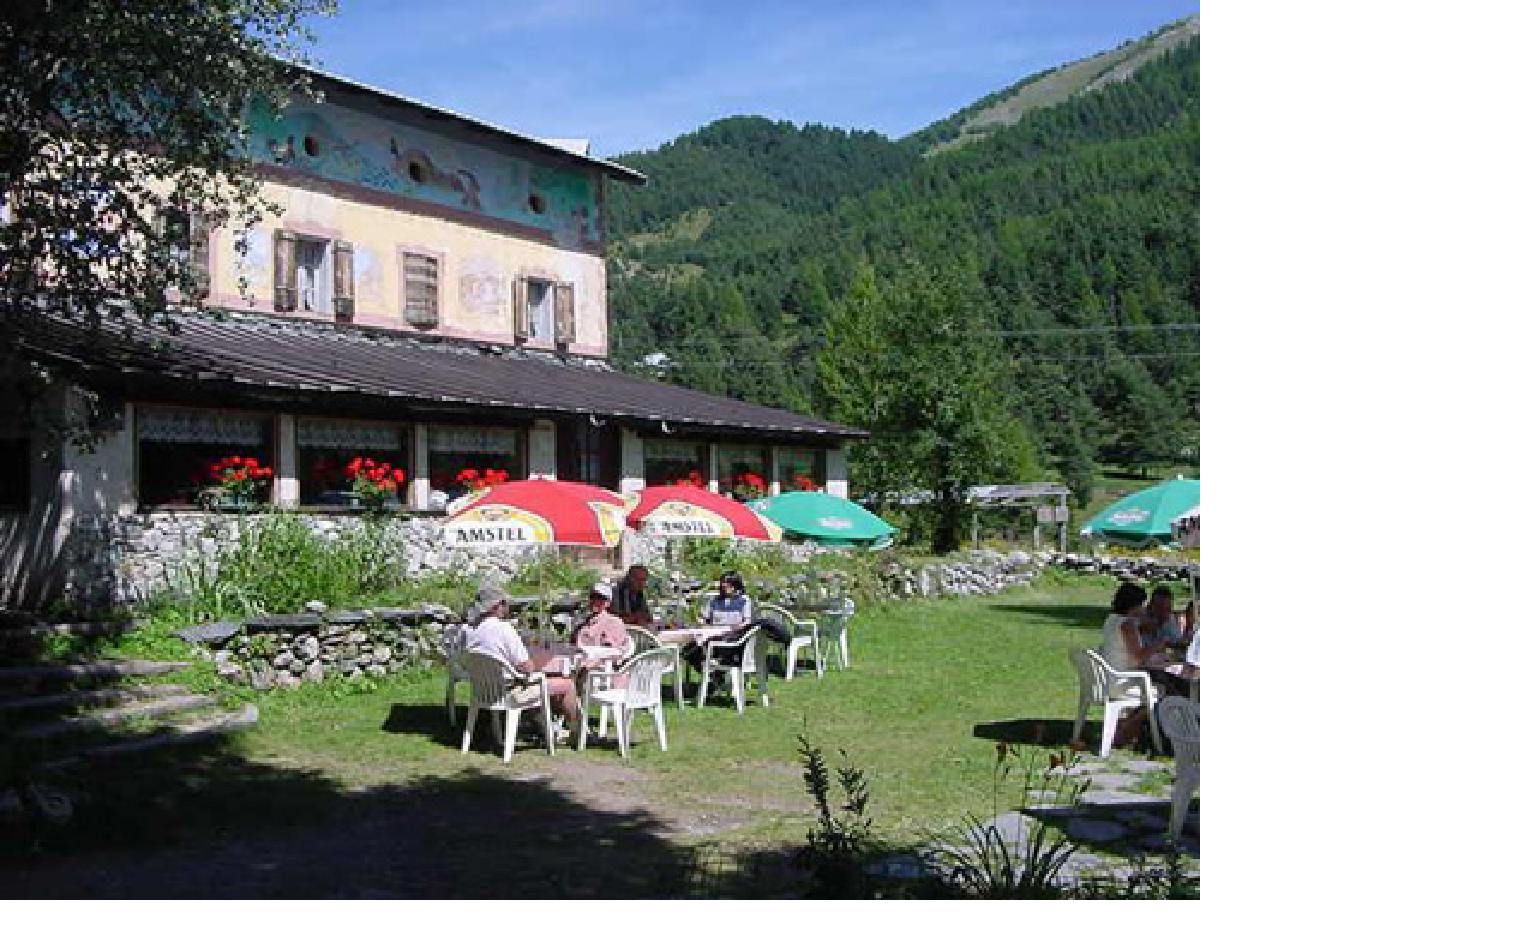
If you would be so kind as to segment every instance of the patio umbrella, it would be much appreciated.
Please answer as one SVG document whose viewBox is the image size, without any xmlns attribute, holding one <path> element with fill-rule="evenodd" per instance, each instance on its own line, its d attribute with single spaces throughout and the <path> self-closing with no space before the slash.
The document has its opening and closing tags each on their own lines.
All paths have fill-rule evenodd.
<svg viewBox="0 0 1530 937">
<path fill-rule="evenodd" d="M 869 510 L 851 501 L 820 491 L 797 491 L 748 502 L 749 507 L 779 525 L 784 531 L 818 543 L 834 545 L 865 545 L 887 540 L 898 531 Z"/>
<path fill-rule="evenodd" d="M 1081 529 L 1081 533 L 1135 543 L 1170 540 L 1173 536 L 1172 521 L 1199 504 L 1199 480 L 1178 478 L 1143 489 L 1112 504 L 1096 515 Z"/>
<path fill-rule="evenodd" d="M 684 486 L 656 486 L 642 489 L 627 517 L 628 525 L 643 532 L 664 537 L 701 537 L 779 541 L 782 534 L 781 528 L 772 521 L 759 515 L 744 504 L 703 488 Z"/>
<path fill-rule="evenodd" d="M 498 484 L 468 494 L 448 505 L 447 533 L 451 543 L 484 545 L 547 544 L 615 547 L 620 540 L 627 503 L 622 496 L 598 487 L 574 482 L 536 479 Z"/>
</svg>

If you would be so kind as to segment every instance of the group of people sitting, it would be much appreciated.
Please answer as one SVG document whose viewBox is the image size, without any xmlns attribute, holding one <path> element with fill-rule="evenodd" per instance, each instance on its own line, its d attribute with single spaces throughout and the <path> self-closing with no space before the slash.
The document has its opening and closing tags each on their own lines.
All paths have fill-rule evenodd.
<svg viewBox="0 0 1530 937">
<path fill-rule="evenodd" d="M 510 598 L 500 587 L 484 583 L 466 613 L 466 651 L 493 656 L 521 673 L 542 672 L 552 704 L 566 726 L 577 726 L 582 716 L 579 687 L 586 673 L 565 672 L 556 654 L 533 655 L 510 619 Z M 650 626 L 654 620 L 645 595 L 650 572 L 642 565 L 634 565 L 614 586 L 601 581 L 593 585 L 571 633 L 572 644 L 582 648 L 599 647 L 614 649 L 617 664 L 633 655 L 634 645 L 627 625 Z M 753 604 L 740 573 L 731 570 L 720 575 L 717 593 L 706 604 L 701 615 L 703 625 L 730 629 L 710 640 L 731 643 L 756 624 L 774 639 L 786 644 L 791 635 L 774 619 L 755 619 Z M 707 652 L 704 643 L 687 646 L 684 656 L 693 668 L 701 669 Z M 763 668 L 760 676 L 762 699 L 765 691 Z M 567 736 L 568 728 L 559 729 L 560 739 Z M 620 686 L 624 676 L 617 674 L 615 685 Z"/>
<path fill-rule="evenodd" d="M 1200 592 L 1199 576 L 1193 580 L 1193 596 L 1181 613 L 1174 610 L 1172 589 L 1165 585 L 1156 586 L 1151 595 L 1139 584 L 1127 582 L 1118 588 L 1111 601 L 1111 612 L 1104 622 L 1100 654 L 1111 667 L 1119 671 L 1146 670 L 1151 662 L 1162 660 L 1169 649 L 1184 649 L 1184 663 L 1177 676 L 1161 670 L 1148 671 L 1168 692 L 1183 692 L 1186 682 L 1199 678 L 1200 650 L 1199 613 L 1196 598 Z M 1118 723 L 1116 744 L 1129 744 L 1138 737 L 1147 717 L 1147 710 L 1140 707 Z"/>
</svg>

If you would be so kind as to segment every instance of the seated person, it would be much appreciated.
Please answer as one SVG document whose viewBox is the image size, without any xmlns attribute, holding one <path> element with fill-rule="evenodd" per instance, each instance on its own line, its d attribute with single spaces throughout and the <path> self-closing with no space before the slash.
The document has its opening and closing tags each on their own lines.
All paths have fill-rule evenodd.
<svg viewBox="0 0 1530 937">
<path fill-rule="evenodd" d="M 652 624 L 653 618 L 647 603 L 645 591 L 649 576 L 649 572 L 646 566 L 638 564 L 630 567 L 625 576 L 617 582 L 611 597 L 611 613 L 620 618 L 625 623 L 647 626 Z"/>
<path fill-rule="evenodd" d="M 1197 574 L 1192 580 L 1192 596 L 1186 606 L 1182 615 L 1184 639 L 1193 640 L 1197 633 L 1198 613 L 1198 603 L 1200 591 L 1200 579 Z"/>
<path fill-rule="evenodd" d="M 632 640 L 623 621 L 609 611 L 613 587 L 603 582 L 592 585 L 588 598 L 588 611 L 584 619 L 573 632 L 573 642 L 580 647 L 601 647 L 614 648 L 620 651 L 620 655 L 609 659 L 614 667 L 632 655 L 634 649 Z M 614 684 L 620 686 L 625 685 L 625 677 Z"/>
<path fill-rule="evenodd" d="M 1150 652 L 1142 638 L 1138 617 L 1143 613 L 1148 594 L 1140 585 L 1127 582 L 1119 587 L 1111 601 L 1111 612 L 1103 626 L 1103 640 L 1100 650 L 1101 655 L 1110 666 L 1119 671 L 1133 671 L 1141 669 Z M 1144 726 L 1149 710 L 1149 704 L 1133 709 L 1117 723 L 1117 736 L 1115 744 L 1126 745 L 1135 742 Z"/>
<path fill-rule="evenodd" d="M 1139 618 L 1139 623 L 1142 640 L 1150 651 L 1159 649 L 1170 643 L 1179 643 L 1182 639 L 1182 631 L 1180 621 L 1173 608 L 1173 594 L 1168 586 L 1160 585 L 1154 589 L 1151 597 Z"/>
<path fill-rule="evenodd" d="M 465 616 L 468 626 L 466 652 L 494 656 L 523 676 L 546 667 L 546 661 L 540 664 L 533 661 L 520 635 L 506 618 L 509 608 L 508 596 L 496 586 L 483 584 Z M 579 695 L 572 679 L 565 676 L 544 676 L 549 697 L 568 725 L 576 724 L 581 715 Z M 567 729 L 559 733 L 561 738 L 567 737 Z"/>
<path fill-rule="evenodd" d="M 721 575 L 718 582 L 719 592 L 706 605 L 702 613 L 703 622 L 710 626 L 736 626 L 747 625 L 753 621 L 753 607 L 751 598 L 747 595 L 741 575 L 735 571 L 728 571 Z"/>
</svg>

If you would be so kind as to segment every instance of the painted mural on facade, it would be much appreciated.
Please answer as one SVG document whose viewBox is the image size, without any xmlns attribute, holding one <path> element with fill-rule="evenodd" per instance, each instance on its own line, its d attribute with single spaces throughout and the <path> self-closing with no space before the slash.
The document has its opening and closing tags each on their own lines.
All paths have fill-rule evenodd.
<svg viewBox="0 0 1530 937">
<path fill-rule="evenodd" d="M 250 112 L 250 156 L 257 161 L 311 173 L 326 179 L 363 186 L 381 192 L 481 214 L 502 221 L 546 232 L 559 247 L 574 249 L 598 246 L 601 234 L 596 172 L 545 165 L 420 129 L 381 116 L 328 103 L 295 102 L 277 119 L 268 106 L 255 105 Z"/>
</svg>

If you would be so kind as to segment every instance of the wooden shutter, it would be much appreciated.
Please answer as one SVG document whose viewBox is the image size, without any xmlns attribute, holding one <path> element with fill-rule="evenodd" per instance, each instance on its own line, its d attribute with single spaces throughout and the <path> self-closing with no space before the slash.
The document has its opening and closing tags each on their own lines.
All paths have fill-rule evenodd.
<svg viewBox="0 0 1530 937">
<path fill-rule="evenodd" d="M 573 343 L 575 336 L 575 309 L 573 283 L 559 283 L 554 287 L 555 313 L 555 340 L 558 344 L 565 345 Z"/>
<path fill-rule="evenodd" d="M 434 258 L 419 254 L 405 253 L 403 262 L 405 297 L 404 319 L 410 324 L 422 328 L 435 327 L 438 323 L 438 261 Z"/>
<path fill-rule="evenodd" d="M 529 338 L 530 333 L 529 312 L 529 283 L 526 277 L 522 276 L 515 279 L 512 299 L 514 338 L 519 341 L 523 341 Z"/>
<path fill-rule="evenodd" d="M 353 244 L 345 241 L 336 241 L 333 246 L 333 270 L 334 274 L 333 303 L 335 319 L 349 321 L 355 316 L 354 257 Z"/>
<path fill-rule="evenodd" d="M 191 278 L 193 282 L 193 298 L 198 301 L 205 299 L 210 292 L 210 260 L 212 227 L 207 216 L 200 212 L 191 212 L 189 219 L 189 249 L 188 254 Z"/>
<path fill-rule="evenodd" d="M 274 235 L 274 309 L 279 312 L 291 312 L 297 307 L 297 268 L 296 257 L 297 239 L 292 233 L 282 230 L 277 230 Z"/>
</svg>

